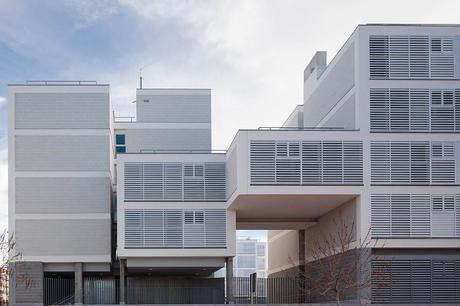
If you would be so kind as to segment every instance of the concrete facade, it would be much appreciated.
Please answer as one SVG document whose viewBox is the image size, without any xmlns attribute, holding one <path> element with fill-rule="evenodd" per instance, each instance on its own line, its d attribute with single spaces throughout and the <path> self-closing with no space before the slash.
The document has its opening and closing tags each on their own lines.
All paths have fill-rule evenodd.
<svg viewBox="0 0 460 306">
<path fill-rule="evenodd" d="M 460 268 L 460 192 L 460 27 L 431 25 L 359 25 L 329 64 L 325 52 L 318 52 L 304 71 L 304 100 L 286 120 L 283 127 L 271 129 L 239 130 L 226 152 L 213 152 L 211 141 L 211 93 L 209 89 L 137 89 L 136 94 L 136 118 L 112 118 L 109 85 L 35 83 L 9 86 L 9 232 L 16 234 L 16 251 L 23 253 L 20 264 L 32 267 L 38 290 L 48 293 L 47 280 L 62 277 L 74 284 L 68 292 L 76 303 L 81 301 L 82 285 L 95 271 L 110 279 L 111 284 L 121 275 L 121 285 L 139 277 L 171 276 L 203 280 L 225 265 L 232 267 L 236 249 L 236 229 L 268 229 L 269 275 L 276 276 L 306 273 L 317 265 L 312 258 L 312 241 L 322 235 L 333 236 L 340 230 L 335 220 L 342 217 L 352 229 L 352 245 L 360 245 L 368 240 L 372 243 L 370 268 L 388 265 L 397 274 L 409 275 L 409 280 L 395 277 L 389 290 L 366 289 L 369 297 L 377 301 L 420 303 L 416 295 L 401 295 L 397 300 L 392 293 L 399 285 L 407 293 L 416 289 L 412 284 L 420 281 L 432 302 L 460 302 L 454 293 L 459 283 L 456 273 Z M 16 290 L 11 298 L 13 302 L 48 303 L 39 294 L 31 301 L 25 291 Z M 130 296 L 128 283 L 120 292 L 120 303 Z M 360 290 L 347 295 L 346 299 L 366 299 Z M 227 301 L 232 301 L 232 283 L 227 281 Z M 452 284 L 444 295 L 439 288 Z M 417 266 L 420 274 L 412 273 Z M 233 269 L 226 274 L 231 279 Z"/>
</svg>

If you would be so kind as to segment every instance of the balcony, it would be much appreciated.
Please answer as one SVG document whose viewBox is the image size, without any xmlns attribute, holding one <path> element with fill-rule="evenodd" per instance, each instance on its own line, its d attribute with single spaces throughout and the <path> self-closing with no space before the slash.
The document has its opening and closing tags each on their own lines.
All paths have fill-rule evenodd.
<svg viewBox="0 0 460 306">
<path fill-rule="evenodd" d="M 330 129 L 319 130 L 313 129 L 260 129 L 258 130 L 243 130 L 238 132 L 227 153 L 227 201 L 229 209 L 235 210 L 237 214 L 237 227 L 246 229 L 253 228 L 284 228 L 288 222 L 291 227 L 304 227 L 329 211 L 349 201 L 356 201 L 363 187 L 363 152 L 361 136 L 357 131 Z"/>
</svg>

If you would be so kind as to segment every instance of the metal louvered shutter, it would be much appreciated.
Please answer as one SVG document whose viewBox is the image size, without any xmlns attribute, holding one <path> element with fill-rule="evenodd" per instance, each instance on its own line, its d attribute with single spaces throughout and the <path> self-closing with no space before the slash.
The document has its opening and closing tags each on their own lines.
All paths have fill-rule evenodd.
<svg viewBox="0 0 460 306">
<path fill-rule="evenodd" d="M 126 163 L 124 173 L 124 186 L 125 200 L 142 200 L 144 195 L 143 190 L 143 167 L 142 163 Z"/>
<path fill-rule="evenodd" d="M 226 248 L 226 225 L 227 213 L 225 209 L 205 209 L 205 221 L 206 245 L 207 248 Z"/>
<path fill-rule="evenodd" d="M 458 79 L 460 75 L 460 37 L 456 36 L 444 37 L 430 37 L 426 35 L 370 35 L 369 40 L 369 79 Z"/>
<path fill-rule="evenodd" d="M 144 247 L 143 214 L 142 210 L 125 210 L 125 247 L 127 248 L 140 247 Z"/>
<path fill-rule="evenodd" d="M 331 185 L 345 185 L 362 184 L 362 142 L 356 141 L 277 141 L 270 142 L 266 141 L 262 142 L 257 141 L 251 143 L 250 168 L 251 166 L 251 184 L 256 185 L 271 185 L 275 184 L 286 185 L 318 185 L 322 184 Z"/>
<path fill-rule="evenodd" d="M 433 303 L 460 303 L 460 261 L 456 260 L 380 260 L 374 259 L 371 264 L 372 274 L 372 283 L 371 290 L 373 303 L 382 303 L 386 304 L 401 303 L 414 303 L 418 304 Z"/>
<path fill-rule="evenodd" d="M 226 170 L 225 163 L 213 163 L 209 162 L 204 164 L 205 188 L 205 199 L 209 201 L 210 200 L 221 200 L 226 198 Z"/>
<path fill-rule="evenodd" d="M 378 238 L 379 237 L 387 237 L 391 236 L 391 199 L 390 195 L 386 194 L 373 194 L 371 197 L 371 225 L 372 237 Z"/>
<path fill-rule="evenodd" d="M 275 184 L 275 141 L 251 141 L 250 146 L 250 170 L 251 184 Z"/>
<path fill-rule="evenodd" d="M 377 141 L 371 141 L 371 180 L 372 184 L 393 184 L 397 185 L 416 184 L 426 185 L 433 184 L 450 185 L 455 184 L 457 180 L 456 175 L 458 172 L 458 143 L 446 142 L 439 145 L 425 141 L 409 142 L 397 141 L 393 142 Z M 450 151 L 448 155 L 437 156 L 433 148 L 440 147 L 442 151 L 444 146 L 448 146 Z"/>
<path fill-rule="evenodd" d="M 227 214 L 225 209 L 211 209 L 193 210 L 171 209 L 125 209 L 125 248 L 226 248 L 226 222 Z"/>
<path fill-rule="evenodd" d="M 188 164 L 176 163 L 125 163 L 125 201 L 226 201 L 226 179 L 225 166 L 225 162 L 211 162 L 207 163 L 192 163 Z M 187 169 L 191 169 L 191 177 L 188 173 Z"/>
<path fill-rule="evenodd" d="M 310 185 L 322 184 L 322 171 L 323 173 L 322 164 L 322 146 L 321 141 L 302 141 L 302 180 L 304 184 L 312 184 Z"/>
<path fill-rule="evenodd" d="M 181 163 L 164 163 L 164 190 L 163 194 L 164 196 L 163 200 L 180 201 L 183 199 L 182 188 L 182 180 L 183 176 L 182 165 Z"/>
</svg>

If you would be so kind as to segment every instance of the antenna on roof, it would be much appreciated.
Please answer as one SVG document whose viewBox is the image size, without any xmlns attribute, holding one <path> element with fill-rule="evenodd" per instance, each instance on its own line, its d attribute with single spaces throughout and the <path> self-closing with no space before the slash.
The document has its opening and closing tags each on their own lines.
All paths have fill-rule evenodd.
<svg viewBox="0 0 460 306">
<path fill-rule="evenodd" d="M 143 67 L 142 66 L 139 70 L 140 78 L 139 76 L 140 86 L 139 88 L 142 89 L 143 87 L 143 82 L 142 71 Z"/>
</svg>

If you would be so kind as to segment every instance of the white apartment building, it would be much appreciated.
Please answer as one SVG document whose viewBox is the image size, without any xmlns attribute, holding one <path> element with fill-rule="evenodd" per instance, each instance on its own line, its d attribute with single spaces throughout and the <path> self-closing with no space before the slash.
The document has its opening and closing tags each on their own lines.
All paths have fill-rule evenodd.
<svg viewBox="0 0 460 306">
<path fill-rule="evenodd" d="M 237 253 L 235 230 L 240 229 L 268 229 L 268 277 L 297 273 L 317 264 L 309 259 L 309 236 L 337 231 L 332 221 L 338 214 L 354 222 L 354 241 L 359 244 L 371 230 L 371 238 L 386 241 L 367 250 L 372 256 L 371 269 L 384 265 L 391 280 L 388 286 L 375 286 L 350 292 L 346 299 L 357 300 L 370 299 L 374 302 L 416 303 L 439 302 L 460 303 L 460 135 L 460 25 L 359 25 L 334 58 L 327 64 L 325 52 L 318 52 L 304 71 L 304 104 L 297 106 L 281 128 L 239 130 L 226 153 L 211 152 L 211 95 L 208 89 L 138 89 L 136 93 L 136 118 L 121 122 L 112 117 L 109 86 L 92 83 L 30 83 L 9 86 L 9 230 L 17 240 L 16 250 L 22 254 L 21 261 L 16 263 L 16 276 L 26 275 L 33 280 L 33 288 L 18 283 L 11 292 L 11 302 L 49 304 L 48 295 L 53 295 L 49 281 L 66 274 L 75 284 L 69 292 L 75 303 L 88 303 L 95 275 L 119 281 L 118 297 L 112 303 L 133 303 L 132 288 L 146 286 L 153 291 L 163 281 L 149 282 L 152 277 L 173 277 L 178 282 L 196 282 L 222 292 L 223 282 L 208 277 L 227 263 L 227 279 L 233 278 L 233 258 Z M 324 297 L 311 294 L 309 301 L 324 301 Z M 232 282 L 226 282 L 227 292 L 232 292 Z M 204 302 L 224 301 L 218 298 Z"/>
</svg>

